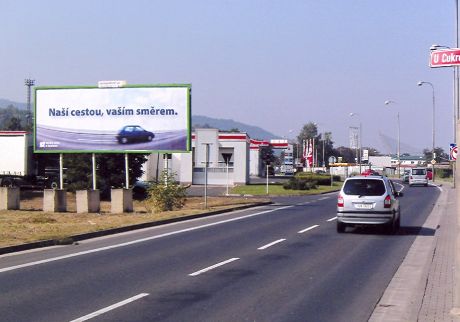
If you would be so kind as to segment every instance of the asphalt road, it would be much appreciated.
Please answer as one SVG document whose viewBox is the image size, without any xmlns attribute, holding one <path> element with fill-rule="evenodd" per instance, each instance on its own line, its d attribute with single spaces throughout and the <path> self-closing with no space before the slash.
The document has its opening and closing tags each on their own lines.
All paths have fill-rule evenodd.
<svg viewBox="0 0 460 322">
<path fill-rule="evenodd" d="M 402 199 L 402 228 L 397 235 L 385 235 L 380 230 L 357 228 L 338 235 L 335 230 L 336 193 L 318 196 L 276 198 L 276 204 L 255 209 L 148 229 L 137 232 L 87 241 L 78 245 L 54 247 L 50 249 L 0 257 L 0 321 L 83 321 L 89 319 L 96 321 L 367 321 L 374 307 L 402 261 L 417 234 L 434 234 L 434 230 L 420 229 L 440 192 L 434 187 L 405 187 Z"/>
</svg>

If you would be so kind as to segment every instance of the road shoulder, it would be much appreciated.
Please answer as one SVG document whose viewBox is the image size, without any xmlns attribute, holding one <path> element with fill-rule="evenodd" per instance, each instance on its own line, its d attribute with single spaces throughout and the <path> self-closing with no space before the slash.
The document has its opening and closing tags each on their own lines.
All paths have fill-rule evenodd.
<svg viewBox="0 0 460 322">
<path fill-rule="evenodd" d="M 453 285 L 455 256 L 453 245 L 455 245 L 456 225 L 451 223 L 456 221 L 454 190 L 449 186 L 441 188 L 441 193 L 432 211 L 423 225 L 421 232 L 414 241 L 409 251 L 374 310 L 369 321 L 439 321 L 454 320 L 449 311 L 452 309 L 454 285 Z M 434 231 L 436 234 L 423 234 L 423 231 Z"/>
</svg>

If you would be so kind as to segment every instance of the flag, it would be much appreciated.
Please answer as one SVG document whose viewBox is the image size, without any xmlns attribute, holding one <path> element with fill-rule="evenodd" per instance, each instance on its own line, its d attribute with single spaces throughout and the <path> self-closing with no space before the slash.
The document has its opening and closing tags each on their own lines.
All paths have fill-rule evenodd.
<svg viewBox="0 0 460 322">
<path fill-rule="evenodd" d="M 306 140 L 308 141 L 307 142 L 308 147 L 307 150 L 307 155 L 306 159 L 307 161 L 307 165 L 310 169 L 313 165 L 313 139 Z"/>
</svg>

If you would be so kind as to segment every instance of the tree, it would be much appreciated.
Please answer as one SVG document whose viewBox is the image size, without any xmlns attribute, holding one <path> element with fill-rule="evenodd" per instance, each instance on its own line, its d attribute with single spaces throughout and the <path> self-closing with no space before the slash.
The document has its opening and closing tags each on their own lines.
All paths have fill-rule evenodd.
<svg viewBox="0 0 460 322">
<path fill-rule="evenodd" d="M 100 190 L 103 197 L 108 197 L 111 187 L 118 188 L 125 186 L 125 161 L 124 154 L 100 154 L 96 156 L 97 179 L 97 185 Z M 66 169 L 66 177 L 69 183 L 69 190 L 87 189 L 92 188 L 92 163 L 90 154 L 75 154 L 68 158 L 64 157 L 64 165 Z M 129 172 L 129 185 L 132 186 L 143 173 L 142 166 L 147 160 L 146 154 L 128 154 Z"/>
<path fill-rule="evenodd" d="M 266 164 L 271 164 L 274 162 L 275 162 L 276 157 L 274 153 L 273 148 L 270 146 L 264 146 L 266 147 L 261 147 L 260 152 L 260 157 L 263 163 Z"/>
<path fill-rule="evenodd" d="M 333 148 L 332 133 L 330 132 L 326 132 L 321 134 L 320 134 L 315 141 L 316 143 L 318 154 L 318 163 L 321 167 L 323 160 L 325 165 L 329 164 L 328 163 L 328 159 L 329 157 L 334 155 L 335 157 L 335 152 Z M 325 160 L 322 159 L 324 154 L 324 159 Z M 323 147 L 324 149 L 324 153 L 323 152 Z"/>
<path fill-rule="evenodd" d="M 9 107 L 4 108 L 0 108 L 0 129 L 7 130 L 26 130 L 30 132 L 31 128 L 27 127 L 27 115 L 28 115 L 27 111 L 20 110 L 12 105 L 7 106 Z"/>
<path fill-rule="evenodd" d="M 302 147 L 302 145 L 305 140 L 318 137 L 318 131 L 316 123 L 310 122 L 306 124 L 305 124 L 297 137 L 298 142 Z"/>
<path fill-rule="evenodd" d="M 342 157 L 342 162 L 350 163 L 354 163 L 355 161 L 356 155 L 356 151 L 357 150 L 342 146 L 335 149 L 337 156 L 338 157 Z"/>
<path fill-rule="evenodd" d="M 21 120 L 17 117 L 13 117 L 6 121 L 5 128 L 5 130 L 12 131 L 19 131 L 23 130 L 23 127 L 21 125 Z"/>
<path fill-rule="evenodd" d="M 435 158 L 436 162 L 448 161 L 449 159 L 449 155 L 443 151 L 445 150 L 440 147 L 436 147 L 434 151 L 435 151 Z M 429 163 L 433 160 L 433 154 L 431 149 L 424 149 L 423 152 L 426 162 Z"/>
<path fill-rule="evenodd" d="M 363 151 L 365 149 L 367 149 L 369 153 L 369 156 L 380 156 L 381 154 L 377 149 L 370 147 L 363 147 Z"/>
</svg>

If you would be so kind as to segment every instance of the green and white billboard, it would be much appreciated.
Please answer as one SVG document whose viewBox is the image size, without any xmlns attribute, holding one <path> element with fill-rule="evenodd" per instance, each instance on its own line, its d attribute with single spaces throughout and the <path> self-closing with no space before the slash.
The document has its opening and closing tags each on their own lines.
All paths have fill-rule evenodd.
<svg viewBox="0 0 460 322">
<path fill-rule="evenodd" d="M 108 152 L 115 153 L 138 152 L 185 152 L 190 151 L 191 143 L 191 84 L 176 84 L 172 85 L 137 85 L 112 88 L 86 87 L 35 87 L 35 132 L 34 151 L 40 153 L 69 153 L 82 152 L 101 153 Z"/>
</svg>

